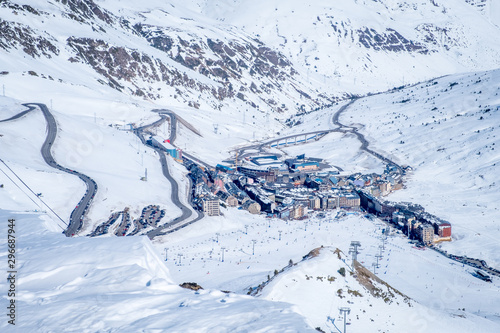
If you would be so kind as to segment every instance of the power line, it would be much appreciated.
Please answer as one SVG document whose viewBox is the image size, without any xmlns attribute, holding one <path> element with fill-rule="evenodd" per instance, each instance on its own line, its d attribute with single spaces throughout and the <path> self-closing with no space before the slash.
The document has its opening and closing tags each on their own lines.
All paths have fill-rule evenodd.
<svg viewBox="0 0 500 333">
<path fill-rule="evenodd" d="M 17 187 L 37 206 L 41 209 L 41 206 L 37 203 L 25 192 L 21 188 L 14 180 L 10 177 L 1 169 L 0 170 L 5 176 Z"/>
<path fill-rule="evenodd" d="M 69 225 L 42 199 L 38 196 L 36 194 L 16 173 L 1 159 L 0 160 L 16 177 L 23 185 L 45 205 L 61 222 L 67 226 Z M 30 200 L 34 202 L 37 206 L 41 208 L 33 199 L 20 188 L 18 184 L 16 184 L 2 169 L 2 171 L 18 188 L 30 198 Z M 58 223 L 58 226 L 65 230 L 65 228 L 61 227 Z"/>
</svg>

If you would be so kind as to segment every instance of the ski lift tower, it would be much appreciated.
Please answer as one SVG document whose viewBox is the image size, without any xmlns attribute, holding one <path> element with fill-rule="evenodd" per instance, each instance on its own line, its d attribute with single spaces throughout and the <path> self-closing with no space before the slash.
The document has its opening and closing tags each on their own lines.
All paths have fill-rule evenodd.
<svg viewBox="0 0 500 333">
<path fill-rule="evenodd" d="M 352 254 L 352 267 L 354 270 L 354 261 L 357 260 L 357 254 L 359 254 L 358 249 L 361 245 L 359 241 L 351 241 L 350 247 L 349 250 L 349 254 Z"/>
<path fill-rule="evenodd" d="M 341 316 L 343 313 L 344 317 L 344 333 L 346 333 L 346 314 L 350 314 L 350 308 L 348 307 L 342 307 L 339 309 Z"/>
</svg>

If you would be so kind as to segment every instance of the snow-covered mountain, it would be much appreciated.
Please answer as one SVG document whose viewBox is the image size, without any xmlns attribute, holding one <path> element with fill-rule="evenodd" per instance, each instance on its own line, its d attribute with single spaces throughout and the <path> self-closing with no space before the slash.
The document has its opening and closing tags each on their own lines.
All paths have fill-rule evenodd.
<svg viewBox="0 0 500 333">
<path fill-rule="evenodd" d="M 492 2 L 438 1 L 349 1 L 331 5 L 320 1 L 304 3 L 299 1 L 229 1 L 223 2 L 201 1 L 149 1 L 145 3 L 130 1 L 33 1 L 28 5 L 16 0 L 6 0 L 1 3 L 1 23 L 0 46 L 7 53 L 2 53 L 3 70 L 15 75 L 32 71 L 38 75 L 66 81 L 64 73 L 80 72 L 70 77 L 72 82 L 101 90 L 107 86 L 132 96 L 175 105 L 186 105 L 194 108 L 229 109 L 239 108 L 289 114 L 301 110 L 317 109 L 349 94 L 371 92 L 452 73 L 498 67 L 497 46 L 500 42 L 499 28 L 495 24 L 499 7 Z M 47 64 L 41 72 L 35 68 L 41 57 Z"/>
<path fill-rule="evenodd" d="M 3 332 L 125 332 L 152 331 L 185 332 L 277 332 L 315 332 L 306 323 L 303 317 L 293 312 L 289 304 L 256 299 L 248 296 L 224 293 L 216 290 L 201 290 L 196 292 L 182 288 L 170 278 L 170 274 L 146 237 L 109 238 L 93 239 L 86 238 L 70 239 L 62 237 L 51 226 L 52 222 L 34 214 L 23 214 L 0 210 L 1 220 L 16 217 L 17 254 L 18 258 L 17 267 L 20 273 L 15 278 L 17 319 L 14 327 L 5 320 L 0 321 L 0 327 Z M 0 290 L 6 291 L 9 287 L 5 276 L 0 283 Z M 2 306 L 7 306 L 5 291 L 1 302 Z M 7 255 L 4 250 L 0 256 L 6 263 Z M 6 223 L 2 223 L 1 231 L 7 233 Z M 4 249 L 8 244 L 3 239 L 0 244 Z"/>
<path fill-rule="evenodd" d="M 212 166 L 234 155 L 235 148 L 268 138 L 336 128 L 331 117 L 353 97 L 358 97 L 341 116 L 339 121 L 362 132 L 373 150 L 413 169 L 405 179 L 405 188 L 390 195 L 389 200 L 418 202 L 428 211 L 453 223 L 453 242 L 439 245 L 450 252 L 483 259 L 497 269 L 500 262 L 498 241 L 498 141 L 500 101 L 500 3 L 495 0 L 346 0 L 342 1 L 208 0 L 31 0 L 0 0 L 0 121 L 22 112 L 26 102 L 46 103 L 57 122 L 58 132 L 51 152 L 58 163 L 93 178 L 99 189 L 86 215 L 81 237 L 66 238 L 60 233 L 86 188 L 79 178 L 46 165 L 39 148 L 47 135 L 45 121 L 39 110 L 0 125 L 0 211 L 0 222 L 14 216 L 18 220 L 19 324 L 24 331 L 134 332 L 139 331 L 195 332 L 307 332 L 316 329 L 336 331 L 331 319 L 339 326 L 338 307 L 351 307 L 350 330 L 368 331 L 457 332 L 476 329 L 485 332 L 499 332 L 498 277 L 489 285 L 472 276 L 470 267 L 459 265 L 431 250 L 415 249 L 401 233 L 393 232 L 380 253 L 382 229 L 387 226 L 379 220 L 356 213 L 339 218 L 330 212 L 300 222 L 268 219 L 233 208 L 222 208 L 223 216 L 207 217 L 174 233 L 150 241 L 145 237 L 83 237 L 107 222 L 112 213 L 125 210 L 138 219 L 144 206 L 156 204 L 165 212 L 165 220 L 172 221 L 181 215 L 181 209 L 172 201 L 173 185 L 164 175 L 156 151 L 144 145 L 129 129 L 159 120 L 153 109 L 171 109 L 179 118 L 175 146 Z M 342 169 L 345 174 L 380 172 L 386 167 L 381 160 L 360 150 L 361 143 L 353 133 L 337 131 L 311 143 L 273 150 L 292 157 L 306 152 Z M 188 207 L 189 182 L 186 168 L 167 156 L 168 171 L 177 182 L 180 201 Z M 364 267 L 351 271 L 345 256 L 353 239 L 363 244 L 358 260 Z M 207 289 L 197 293 L 177 287 L 182 282 L 195 282 Z M 170 130 L 165 124 L 154 129 L 156 136 L 167 139 Z M 301 258 L 313 249 L 323 246 L 316 256 Z M 260 284 L 258 296 L 245 295 Z M 0 261 L 7 262 L 7 251 L 0 251 Z M 0 287 L 3 296 L 7 283 L 3 278 Z M 3 321 L 0 325 L 2 331 L 12 328 Z M 382 261 L 380 267 L 370 266 L 378 258 Z M 375 276 L 366 269 L 379 269 Z M 7 248 L 5 237 L 0 248 Z"/>
<path fill-rule="evenodd" d="M 359 91 L 367 92 L 423 80 L 449 73 L 495 68 L 499 67 L 498 54 L 499 35 L 498 22 L 500 16 L 499 5 L 497 1 L 435 0 L 375 0 L 349 0 L 340 2 L 259 0 L 255 1 L 242 0 L 218 2 L 203 0 L 190 0 L 190 9 L 252 33 L 270 45 L 278 45 L 285 55 L 312 81 L 319 87 L 323 81 L 331 89 L 345 89 L 350 92 Z M 177 1 L 176 5 L 180 6 L 187 1 Z"/>
<path fill-rule="evenodd" d="M 500 70 L 491 71 L 452 75 L 362 98 L 353 103 L 340 118 L 341 123 L 356 127 L 370 143 L 370 148 L 392 159 L 401 165 L 410 165 L 414 170 L 406 177 L 406 190 L 394 192 L 388 200 L 420 203 L 429 211 L 453 223 L 454 242 L 441 245 L 450 252 L 482 258 L 494 266 L 498 266 L 500 262 L 498 243 L 492 233 L 498 233 L 497 223 L 499 215 L 497 204 L 499 198 L 497 175 L 500 171 L 500 156 L 498 152 L 500 121 Z M 292 130 L 306 132 L 311 129 L 331 121 L 333 111 L 313 113 L 294 118 L 300 125 Z M 332 160 L 344 168 L 351 168 L 353 157 L 346 152 L 335 148 L 337 139 L 352 147 L 352 134 L 338 135 L 327 145 L 330 149 L 343 152 L 340 156 L 335 155 Z M 373 162 L 364 168 L 372 168 Z"/>
<path fill-rule="evenodd" d="M 123 16 L 118 9 L 121 3 L 107 10 L 90 0 L 50 2 L 36 1 L 26 6 L 10 1 L 2 1 L 0 46 L 4 49 L 2 56 L 3 70 L 11 75 L 17 76 L 28 72 L 41 77 L 86 85 L 91 89 L 103 90 L 109 87 L 128 95 L 159 102 L 205 109 L 247 109 L 286 114 L 304 109 L 310 110 L 332 102 L 333 98 L 314 89 L 311 84 L 306 84 L 292 64 L 276 47 L 265 45 L 254 36 L 250 36 L 235 28 L 223 27 L 183 16 L 182 12 L 168 13 L 169 5 L 163 4 L 163 8 L 147 9 Z M 81 74 L 67 78 L 65 74 L 76 70 Z M 50 65 L 37 70 L 40 60 Z"/>
</svg>

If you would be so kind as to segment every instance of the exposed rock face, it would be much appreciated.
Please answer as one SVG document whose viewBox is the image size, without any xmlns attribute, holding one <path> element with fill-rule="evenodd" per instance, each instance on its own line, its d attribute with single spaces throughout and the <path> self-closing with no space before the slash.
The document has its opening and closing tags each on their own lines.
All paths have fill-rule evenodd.
<svg viewBox="0 0 500 333">
<path fill-rule="evenodd" d="M 96 18 L 108 24 L 115 23 L 112 17 L 113 15 L 107 11 L 101 8 L 95 3 L 91 0 L 55 0 L 67 6 L 68 10 L 67 15 L 71 18 L 75 20 L 80 22 L 84 22 L 88 20 L 92 20 Z"/>
<path fill-rule="evenodd" d="M 160 60 L 138 51 L 119 46 L 110 45 L 102 40 L 98 40 L 87 38 L 78 38 L 70 37 L 67 41 L 68 45 L 73 48 L 78 56 L 77 60 L 87 63 L 97 72 L 107 78 L 114 88 L 119 90 L 124 89 L 122 85 L 117 82 L 121 80 L 135 84 L 137 89 L 131 93 L 140 96 L 146 96 L 154 100 L 157 96 L 136 85 L 136 79 L 151 83 L 156 82 L 163 82 L 171 86 L 179 86 L 192 88 L 201 91 L 210 91 L 215 98 L 220 99 L 233 96 L 231 92 L 223 89 L 217 89 L 200 83 L 183 73 L 168 67 Z"/>
<path fill-rule="evenodd" d="M 203 288 L 196 283 L 192 282 L 186 282 L 179 285 L 179 286 L 183 288 L 192 290 L 197 291 L 201 289 L 203 290 Z"/>
<path fill-rule="evenodd" d="M 395 30 L 388 28 L 384 33 L 379 33 L 373 29 L 366 28 L 362 30 L 357 30 L 357 34 L 359 35 L 359 42 L 367 48 L 372 48 L 377 51 L 382 50 L 393 52 L 416 52 L 424 54 L 427 54 L 429 51 L 424 45 L 408 40 Z"/>
<path fill-rule="evenodd" d="M 188 33 L 190 39 L 183 38 L 177 29 L 154 26 L 138 23 L 133 27 L 137 33 L 147 39 L 151 46 L 166 53 L 168 57 L 180 64 L 194 71 L 199 73 L 224 86 L 224 93 L 217 95 L 231 98 L 235 97 L 255 108 L 255 102 L 248 98 L 248 94 L 263 95 L 259 101 L 264 103 L 274 111 L 283 112 L 289 108 L 284 101 L 277 102 L 273 94 L 281 94 L 284 86 L 298 76 L 289 60 L 278 52 L 267 47 L 257 40 L 240 39 L 228 40 L 215 39 L 202 35 L 196 35 Z M 322 96 L 317 100 L 304 91 L 299 83 L 289 84 L 292 91 L 317 107 L 331 102 L 326 96 Z"/>
<path fill-rule="evenodd" d="M 0 18 L 0 47 L 5 50 L 18 48 L 23 50 L 24 52 L 33 57 L 37 57 L 44 56 L 50 58 L 54 55 L 59 55 L 59 49 L 54 44 L 54 40 L 48 36 L 44 37 L 41 33 L 35 31 L 29 27 L 18 23 L 5 21 Z"/>
<path fill-rule="evenodd" d="M 142 19 L 118 17 L 92 0 L 57 0 L 42 9 L 28 5 L 20 5 L 3 0 L 0 6 L 23 18 L 20 22 L 9 22 L 0 19 L 0 49 L 19 49 L 33 57 L 45 56 L 49 58 L 59 55 L 61 50 L 68 50 L 74 54 L 56 60 L 71 63 L 85 63 L 101 76 L 97 81 L 125 93 L 153 100 L 168 97 L 197 109 L 205 107 L 221 109 L 235 103 L 264 112 L 308 111 L 330 105 L 335 99 L 312 89 L 305 82 L 284 55 L 258 41 L 238 32 L 230 33 L 217 27 L 205 32 L 202 27 L 164 26 L 156 26 L 129 21 Z M 68 34 L 64 45 L 61 31 L 38 31 L 23 23 L 31 16 L 42 24 L 56 17 L 70 25 L 77 25 L 70 31 L 78 31 L 76 35 Z M 127 35 L 135 41 L 128 44 Z M 113 38 L 115 33 L 125 38 Z M 48 7 L 54 10 L 46 13 Z M 112 30 L 114 34 L 107 35 Z"/>
<path fill-rule="evenodd" d="M 382 298 L 385 302 L 390 304 L 398 295 L 402 297 L 404 302 L 411 307 L 412 305 L 412 299 L 391 286 L 384 281 L 379 278 L 367 269 L 357 261 L 354 261 L 354 268 L 356 272 L 356 278 L 360 284 L 364 286 L 374 297 Z"/>
<path fill-rule="evenodd" d="M 170 58 L 181 64 L 206 76 L 221 82 L 225 82 L 230 78 L 240 79 L 245 71 L 253 75 L 258 74 L 279 80 L 283 80 L 295 73 L 289 61 L 282 55 L 257 41 L 249 42 L 243 40 L 226 42 L 197 36 L 189 41 L 185 40 L 178 36 L 174 30 L 149 25 L 137 24 L 133 27 L 150 42 L 152 46 L 168 54 Z"/>
</svg>

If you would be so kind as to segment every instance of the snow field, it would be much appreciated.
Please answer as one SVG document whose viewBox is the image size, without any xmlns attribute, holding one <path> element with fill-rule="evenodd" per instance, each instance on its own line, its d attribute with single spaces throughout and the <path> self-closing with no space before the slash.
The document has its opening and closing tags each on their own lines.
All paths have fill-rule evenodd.
<svg viewBox="0 0 500 333">
<path fill-rule="evenodd" d="M 362 244 L 358 260 L 371 271 L 382 246 L 382 232 L 387 226 L 382 221 L 367 219 L 358 215 L 351 215 L 338 219 L 334 218 L 335 212 L 328 213 L 325 219 L 313 218 L 302 221 L 285 221 L 273 219 L 262 219 L 235 209 L 224 210 L 224 217 L 208 217 L 171 235 L 164 236 L 155 246 L 158 254 L 165 258 L 165 248 L 167 248 L 167 265 L 175 282 L 195 282 L 204 287 L 245 293 L 274 275 L 274 270 L 280 271 L 291 260 L 296 263 L 313 248 L 322 246 L 340 249 L 344 254 L 348 254 L 350 241 L 357 240 Z M 447 325 L 458 329 L 464 324 L 467 328 L 478 324 L 487 332 L 494 332 L 493 327 L 499 327 L 500 309 L 495 302 L 500 286 L 496 277 L 493 284 L 484 283 L 470 274 L 472 268 L 462 266 L 429 249 L 424 251 L 413 247 L 404 235 L 393 232 L 386 241 L 376 274 L 395 288 L 416 301 L 413 308 L 406 312 L 407 304 L 390 306 L 387 311 L 383 310 L 385 302 L 362 297 L 363 305 L 355 305 L 361 321 L 350 320 L 366 329 L 372 325 L 382 328 L 387 322 L 394 326 L 390 331 L 398 332 L 408 323 L 406 318 L 411 315 L 415 333 L 428 328 L 433 332 L 448 332 Z M 298 280 L 297 273 L 281 273 L 264 289 L 263 296 L 268 299 L 289 302 L 296 305 L 299 313 L 305 316 L 313 327 L 326 325 L 326 316 L 336 317 L 340 306 L 353 306 L 336 296 L 336 291 L 345 285 L 335 285 L 334 292 L 319 288 L 314 283 L 325 286 L 329 283 L 316 281 L 316 277 L 340 276 L 337 271 L 341 265 L 349 269 L 351 259 L 347 259 L 347 266 L 336 258 L 337 264 L 330 263 L 336 255 L 327 255 L 327 259 L 300 263 L 291 270 L 300 272 L 301 281 L 294 287 L 293 279 Z M 368 312 L 377 323 L 373 324 L 366 315 L 361 316 L 362 310 Z M 346 282 L 350 289 L 356 288 L 363 293 L 361 286 Z M 305 275 L 312 276 L 315 282 L 307 280 Z M 256 239 L 254 255 L 252 241 Z"/>
<path fill-rule="evenodd" d="M 65 331 L 94 332 L 106 330 L 112 332 L 134 332 L 138 330 L 180 332 L 312 332 L 303 319 L 292 311 L 289 305 L 210 290 L 202 290 L 197 293 L 178 287 L 171 278 L 168 271 L 146 237 L 100 238 L 68 238 L 61 236 L 59 232 L 50 232 L 43 226 L 48 216 L 0 210 L 0 220 L 5 221 L 9 218 L 16 218 L 16 268 L 18 272 L 16 280 L 16 326 L 14 330 L 5 320 L 0 322 L 1 332 L 33 331 L 42 332 Z M 6 296 L 7 284 L 6 279 L 1 279 L 0 284 L 1 293 Z M 1 251 L 0 258 L 2 263 L 7 263 L 7 251 Z M 2 222 L 0 229 L 6 235 L 7 224 Z M 2 249 L 6 248 L 5 237 L 0 243 Z M 4 306 L 8 300 L 3 296 L 0 302 Z"/>
<path fill-rule="evenodd" d="M 394 192 L 388 199 L 394 201 L 409 201 L 421 204 L 430 212 L 452 223 L 454 241 L 441 245 L 450 252 L 483 259 L 494 267 L 498 267 L 500 260 L 497 241 L 492 232 L 499 231 L 497 224 L 499 214 L 496 175 L 500 166 L 500 156 L 496 146 L 500 143 L 497 133 L 500 125 L 499 110 L 500 100 L 499 71 L 493 71 L 446 77 L 417 85 L 397 92 L 370 97 L 357 102 L 340 118 L 343 123 L 361 123 L 364 127 L 360 130 L 370 142 L 373 148 L 385 155 L 393 156 L 398 163 L 412 166 L 415 170 L 406 180 L 407 189 Z"/>
</svg>

